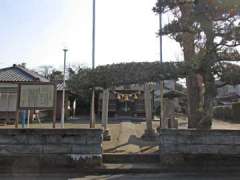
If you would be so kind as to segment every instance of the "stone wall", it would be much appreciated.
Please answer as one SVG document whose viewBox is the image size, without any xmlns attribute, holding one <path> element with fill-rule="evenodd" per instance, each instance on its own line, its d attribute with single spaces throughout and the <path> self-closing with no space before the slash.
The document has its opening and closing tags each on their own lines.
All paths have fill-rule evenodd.
<svg viewBox="0 0 240 180">
<path fill-rule="evenodd" d="M 39 167 L 50 166 L 55 167 L 60 166 L 64 167 L 69 166 L 73 167 L 82 166 L 80 167 L 89 166 L 100 166 L 102 162 L 102 129 L 0 129 L 0 168 L 6 165 L 18 167 L 28 166 L 32 166 L 30 162 L 34 162 L 34 166 Z"/>
<path fill-rule="evenodd" d="M 234 130 L 181 130 L 167 129 L 163 129 L 160 133 L 160 156 L 162 157 L 165 155 L 206 155 L 229 156 L 227 155 L 233 156 L 240 155 L 240 131 Z"/>
</svg>

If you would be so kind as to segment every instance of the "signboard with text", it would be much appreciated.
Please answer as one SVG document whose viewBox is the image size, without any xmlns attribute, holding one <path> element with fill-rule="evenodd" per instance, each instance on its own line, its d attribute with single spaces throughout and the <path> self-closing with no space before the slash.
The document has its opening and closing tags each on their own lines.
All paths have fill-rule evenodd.
<svg viewBox="0 0 240 180">
<path fill-rule="evenodd" d="M 19 88 L 19 108 L 27 108 L 46 109 L 50 109 L 54 108 L 55 92 L 55 88 L 54 84 L 21 84 Z"/>
</svg>

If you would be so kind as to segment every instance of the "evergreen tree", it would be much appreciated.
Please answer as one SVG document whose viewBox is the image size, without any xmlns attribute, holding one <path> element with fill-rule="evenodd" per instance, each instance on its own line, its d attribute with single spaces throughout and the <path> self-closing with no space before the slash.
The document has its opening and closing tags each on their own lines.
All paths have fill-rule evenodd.
<svg viewBox="0 0 240 180">
<path fill-rule="evenodd" d="M 161 35 L 168 35 L 180 43 L 184 53 L 184 61 L 191 68 L 191 72 L 187 75 L 188 104 L 189 128 L 202 128 L 207 129 L 211 128 L 212 116 L 212 107 L 213 99 L 216 94 L 215 77 L 219 70 L 223 71 L 224 67 L 223 62 L 230 61 L 240 61 L 240 54 L 236 47 L 240 46 L 240 18 L 239 14 L 240 4 L 239 0 L 158 0 L 153 10 L 158 13 L 169 13 L 173 20 L 167 24 L 159 33 Z"/>
</svg>

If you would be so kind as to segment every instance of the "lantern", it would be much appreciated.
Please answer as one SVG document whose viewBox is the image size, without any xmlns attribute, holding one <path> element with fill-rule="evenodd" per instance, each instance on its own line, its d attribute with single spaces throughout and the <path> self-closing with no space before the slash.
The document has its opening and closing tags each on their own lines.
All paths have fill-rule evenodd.
<svg viewBox="0 0 240 180">
<path fill-rule="evenodd" d="M 137 94 L 134 94 L 134 100 L 137 100 L 138 98 Z"/>
<path fill-rule="evenodd" d="M 124 95 L 124 101 L 129 101 L 129 99 L 128 95 Z"/>
<path fill-rule="evenodd" d="M 117 99 L 120 100 L 121 99 L 121 95 L 119 94 L 117 94 Z"/>
</svg>

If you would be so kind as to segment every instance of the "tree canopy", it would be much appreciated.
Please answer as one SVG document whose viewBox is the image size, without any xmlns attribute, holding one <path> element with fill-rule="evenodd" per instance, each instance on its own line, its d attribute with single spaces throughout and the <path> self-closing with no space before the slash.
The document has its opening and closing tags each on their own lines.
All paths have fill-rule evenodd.
<svg viewBox="0 0 240 180">
<path fill-rule="evenodd" d="M 77 72 L 72 74 L 72 75 L 68 81 L 68 85 L 76 92 L 80 92 L 84 90 L 88 90 L 93 87 L 98 87 L 107 88 L 121 85 L 136 84 L 142 84 L 146 82 L 158 82 L 161 80 L 170 80 L 174 79 L 185 78 L 191 71 L 195 71 L 194 66 L 189 65 L 184 62 L 167 62 L 163 63 L 155 62 L 134 62 L 130 63 L 124 63 L 108 65 L 100 66 L 93 70 L 89 68 L 79 68 Z M 215 77 L 223 81 L 228 84 L 240 84 L 240 66 L 233 64 L 228 63 L 224 63 L 220 66 L 216 67 Z"/>
</svg>

